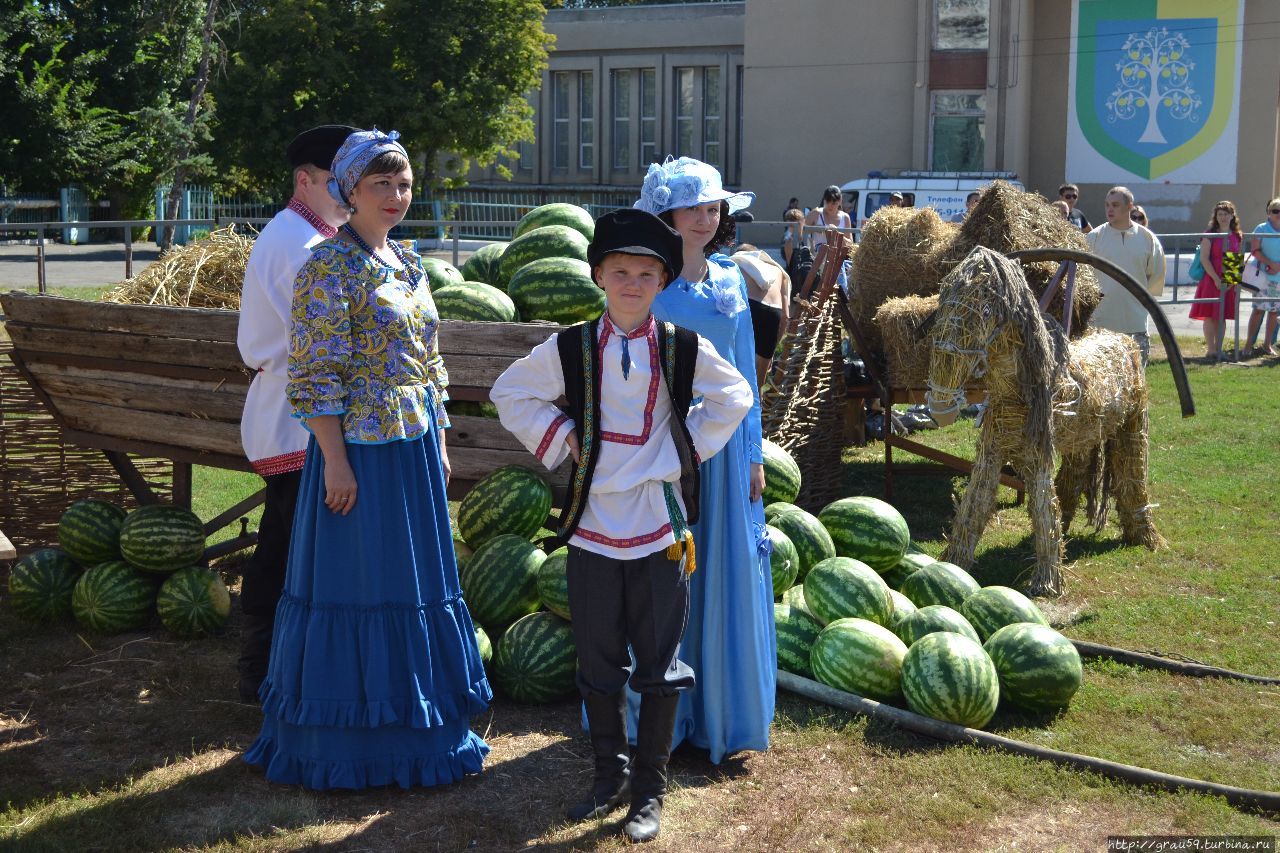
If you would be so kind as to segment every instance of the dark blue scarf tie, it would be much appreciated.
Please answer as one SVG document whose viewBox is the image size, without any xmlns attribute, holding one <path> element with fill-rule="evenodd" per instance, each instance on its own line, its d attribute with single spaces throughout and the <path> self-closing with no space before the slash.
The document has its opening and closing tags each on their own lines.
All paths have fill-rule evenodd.
<svg viewBox="0 0 1280 853">
<path fill-rule="evenodd" d="M 628 347 L 628 337 L 624 334 L 620 336 L 621 342 L 621 366 L 625 382 L 629 378 L 629 371 L 631 367 L 631 360 Z"/>
</svg>

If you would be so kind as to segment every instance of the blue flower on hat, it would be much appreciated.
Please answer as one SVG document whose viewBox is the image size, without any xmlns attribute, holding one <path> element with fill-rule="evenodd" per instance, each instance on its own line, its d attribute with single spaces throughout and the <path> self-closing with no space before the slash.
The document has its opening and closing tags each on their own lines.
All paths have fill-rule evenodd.
<svg viewBox="0 0 1280 853">
<path fill-rule="evenodd" d="M 728 202 L 731 214 L 746 208 L 754 201 L 755 195 L 750 192 L 731 193 L 723 189 L 720 173 L 713 166 L 689 157 L 674 159 L 669 157 L 662 164 L 653 163 L 649 167 L 641 189 L 640 199 L 633 203 L 635 207 L 656 215 L 671 209 L 683 208 L 721 200 Z"/>
</svg>

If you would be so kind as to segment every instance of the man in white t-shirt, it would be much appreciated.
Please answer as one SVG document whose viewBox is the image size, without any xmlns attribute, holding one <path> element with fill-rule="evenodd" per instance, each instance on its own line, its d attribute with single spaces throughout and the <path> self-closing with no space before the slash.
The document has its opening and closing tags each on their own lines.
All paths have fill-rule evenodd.
<svg viewBox="0 0 1280 853">
<path fill-rule="evenodd" d="M 1085 235 L 1091 252 L 1115 264 L 1143 285 L 1154 298 L 1162 295 L 1165 279 L 1165 256 L 1158 238 L 1147 228 L 1131 220 L 1130 215 L 1134 205 L 1133 192 L 1122 186 L 1116 186 L 1107 193 L 1105 204 L 1107 222 Z M 1125 288 L 1109 276 L 1097 272 L 1104 299 L 1092 315 L 1091 325 L 1131 335 L 1140 347 L 1143 366 L 1147 364 L 1150 349 L 1149 326 L 1150 319 L 1146 308 Z"/>
<path fill-rule="evenodd" d="M 240 356 L 257 373 L 249 389 L 241 422 L 242 445 L 254 469 L 265 480 L 266 498 L 256 550 L 244 568 L 240 599 L 243 616 L 241 656 L 238 663 L 240 700 L 256 704 L 259 686 L 266 675 L 276 608 L 283 588 L 293 516 L 309 434 L 293 416 L 285 394 L 294 279 L 316 244 L 334 235 L 349 216 L 329 195 L 326 186 L 334 153 L 355 127 L 328 124 L 303 132 L 288 145 L 287 157 L 293 171 L 293 193 L 287 205 L 262 230 L 254 245 L 246 268 L 237 339 Z"/>
</svg>

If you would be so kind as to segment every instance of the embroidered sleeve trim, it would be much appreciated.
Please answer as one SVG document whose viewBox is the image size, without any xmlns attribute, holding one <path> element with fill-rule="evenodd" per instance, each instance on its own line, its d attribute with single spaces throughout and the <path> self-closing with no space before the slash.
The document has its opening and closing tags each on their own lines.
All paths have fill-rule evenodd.
<svg viewBox="0 0 1280 853">
<path fill-rule="evenodd" d="M 672 533 L 672 526 L 669 521 L 653 532 L 623 539 L 615 538 L 579 527 L 575 530 L 574 535 L 591 542 L 618 548 L 632 548 L 652 543 Z"/>
<path fill-rule="evenodd" d="M 564 414 L 560 414 L 550 424 L 536 449 L 535 455 L 541 460 L 545 455 L 561 426 L 569 420 L 568 416 Z"/>
</svg>

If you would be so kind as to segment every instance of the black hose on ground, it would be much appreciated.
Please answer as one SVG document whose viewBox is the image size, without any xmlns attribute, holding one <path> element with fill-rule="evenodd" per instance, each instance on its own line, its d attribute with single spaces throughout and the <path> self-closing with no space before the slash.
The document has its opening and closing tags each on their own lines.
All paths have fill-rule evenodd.
<svg viewBox="0 0 1280 853">
<path fill-rule="evenodd" d="M 1226 678 L 1271 685 L 1280 685 L 1280 678 L 1248 674 L 1195 662 L 1181 661 L 1147 653 L 1118 648 L 1072 639 L 1071 641 L 1083 658 L 1109 658 L 1117 662 L 1147 668 L 1163 670 L 1187 676 Z"/>
</svg>

